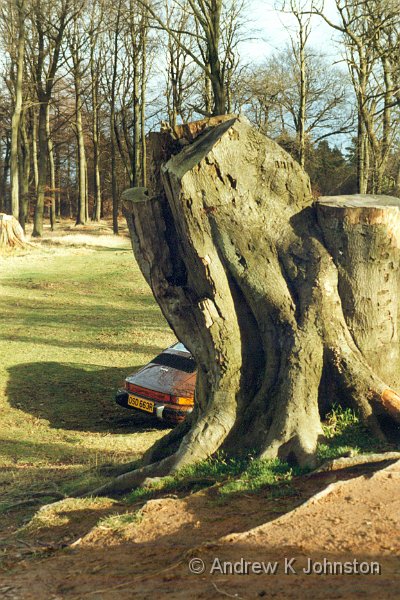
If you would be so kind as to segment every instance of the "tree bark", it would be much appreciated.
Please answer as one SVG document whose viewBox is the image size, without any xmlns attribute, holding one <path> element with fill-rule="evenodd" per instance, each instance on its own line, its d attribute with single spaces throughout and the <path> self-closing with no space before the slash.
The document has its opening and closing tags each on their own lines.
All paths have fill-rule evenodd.
<svg viewBox="0 0 400 600">
<path fill-rule="evenodd" d="M 118 40 L 120 32 L 121 8 L 121 0 L 119 0 L 118 4 L 114 34 L 113 49 L 113 64 L 110 99 L 110 143 L 111 165 L 111 177 L 112 199 L 113 231 L 115 235 L 119 234 L 118 216 L 119 212 L 119 204 L 117 180 L 116 167 L 116 146 L 117 142 L 116 137 L 116 122 L 115 97 L 117 76 L 118 58 Z"/>
<path fill-rule="evenodd" d="M 141 96 L 140 91 L 140 78 L 139 65 L 135 62 L 133 66 L 133 94 L 132 101 L 133 105 L 132 109 L 133 117 L 132 130 L 133 134 L 132 145 L 131 183 L 132 187 L 137 187 L 140 180 L 140 172 L 141 156 L 140 158 L 141 146 L 140 136 L 141 126 L 140 99 Z"/>
<path fill-rule="evenodd" d="M 18 32 L 17 55 L 16 68 L 15 91 L 15 104 L 12 117 L 11 132 L 10 182 L 11 188 L 11 211 L 13 216 L 18 219 L 19 213 L 19 204 L 20 188 L 18 164 L 19 136 L 22 107 L 24 61 L 25 49 L 25 1 L 15 3 L 18 17 Z"/>
<path fill-rule="evenodd" d="M 368 362 L 380 377 L 388 382 L 391 386 L 400 387 L 399 361 L 400 345 L 398 326 L 399 303 L 398 299 L 399 269 L 398 245 L 400 241 L 400 227 L 399 200 L 389 196 L 356 196 L 326 197 L 320 198 L 318 204 L 318 220 L 323 232 L 324 241 L 338 268 L 339 279 L 338 284 L 343 310 L 347 324 L 354 340 Z"/>
<path fill-rule="evenodd" d="M 38 133 L 38 118 L 36 112 L 33 107 L 31 111 L 32 121 L 32 162 L 34 178 L 34 185 L 35 193 L 37 196 L 39 181 L 38 153 L 37 149 Z"/>
<path fill-rule="evenodd" d="M 74 63 L 75 71 L 74 75 L 75 97 L 75 124 L 77 143 L 78 165 L 78 207 L 76 224 L 85 224 L 87 220 L 87 188 L 86 184 L 87 168 L 86 156 L 83 129 L 82 120 L 82 105 L 83 103 L 81 89 L 81 82 L 79 70 L 80 69 L 78 56 L 76 58 Z"/>
<path fill-rule="evenodd" d="M 300 103 L 298 117 L 298 129 L 299 155 L 299 164 L 303 169 L 305 165 L 305 134 L 306 112 L 307 90 L 307 70 L 305 46 L 308 35 L 300 18 L 298 18 L 299 22 L 299 58 L 300 80 Z"/>
<path fill-rule="evenodd" d="M 8 200 L 6 192 L 7 188 L 7 183 L 8 175 L 10 168 L 11 140 L 7 137 L 5 141 L 4 159 L 3 161 L 1 177 L 0 182 L 0 210 L 2 211 L 8 209 L 8 204 L 12 204 Z"/>
<path fill-rule="evenodd" d="M 92 46 L 91 49 L 91 59 L 90 63 L 91 67 L 91 81 L 92 103 L 92 129 L 93 151 L 93 175 L 94 197 L 94 204 L 92 218 L 93 221 L 99 222 L 101 218 L 101 206 L 102 202 L 101 191 L 100 164 L 100 149 L 99 144 L 100 140 L 99 115 L 99 103 L 98 96 L 99 76 L 95 71 L 95 67 Z"/>
<path fill-rule="evenodd" d="M 55 171 L 54 150 L 53 141 L 51 136 L 50 123 L 50 113 L 49 106 L 47 111 L 46 126 L 46 133 L 47 139 L 48 157 L 50 184 L 49 195 L 46 201 L 49 201 L 50 217 L 50 225 L 52 231 L 55 229 L 56 211 L 55 190 L 56 186 Z"/>
<path fill-rule="evenodd" d="M 146 173 L 147 169 L 146 162 L 146 137 L 145 133 L 146 117 L 146 102 L 147 72 L 147 39 L 148 33 L 147 24 L 147 20 L 144 18 L 143 28 L 141 34 L 141 95 L 140 118 L 140 134 L 141 156 L 140 166 L 141 170 L 141 185 L 146 187 Z"/>
<path fill-rule="evenodd" d="M 20 131 L 21 135 L 20 146 L 19 170 L 20 170 L 19 178 L 20 184 L 20 194 L 19 217 L 19 221 L 24 231 L 29 214 L 29 190 L 30 168 L 30 161 L 31 157 L 30 146 L 30 142 L 26 127 L 26 111 L 24 111 L 21 118 Z"/>
<path fill-rule="evenodd" d="M 47 133 L 47 117 L 49 102 L 45 96 L 39 98 L 40 104 L 39 110 L 38 133 L 38 147 L 39 151 L 38 162 L 38 177 L 37 200 L 35 208 L 34 219 L 33 237 L 41 237 L 43 232 L 43 219 L 45 200 L 45 194 L 47 175 L 48 147 Z"/>
<path fill-rule="evenodd" d="M 234 455 L 251 452 L 264 459 L 277 457 L 305 465 L 314 465 L 317 444 L 322 432 L 319 404 L 322 385 L 327 370 L 342 398 L 354 405 L 375 435 L 385 439 L 388 427 L 397 429 L 400 422 L 400 397 L 393 388 L 399 368 L 397 327 L 398 309 L 396 300 L 388 296 L 399 287 L 400 199 L 364 196 L 324 199 L 314 205 L 307 175 L 284 150 L 252 128 L 246 119 L 231 116 L 182 127 L 186 147 L 166 133 L 151 137 L 152 158 L 147 188 L 136 188 L 122 195 L 136 259 L 173 331 L 195 356 L 198 367 L 195 409 L 189 419 L 149 450 L 140 469 L 123 475 L 97 492 L 106 493 L 140 484 L 145 477 L 164 475 L 222 450 Z M 380 354 L 385 353 L 388 366 Z"/>
</svg>

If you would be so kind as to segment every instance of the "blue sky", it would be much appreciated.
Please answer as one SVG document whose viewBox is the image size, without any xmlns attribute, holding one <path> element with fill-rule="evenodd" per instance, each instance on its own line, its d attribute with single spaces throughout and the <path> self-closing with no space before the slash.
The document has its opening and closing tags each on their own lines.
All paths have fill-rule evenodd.
<svg viewBox="0 0 400 600">
<path fill-rule="evenodd" d="M 277 2 L 273 0 L 249 0 L 248 12 L 251 20 L 248 26 L 249 37 L 254 36 L 254 39 L 246 42 L 241 45 L 240 53 L 244 60 L 253 60 L 260 62 L 275 51 L 282 48 L 289 39 L 290 32 L 287 28 L 295 26 L 295 20 L 291 15 L 280 12 L 276 9 Z M 311 46 L 332 57 L 333 61 L 340 58 L 340 47 L 337 42 L 338 34 L 319 17 L 315 16 L 312 20 L 312 28 L 309 42 Z M 335 4 L 334 0 L 325 0 L 325 10 L 328 17 L 332 20 L 336 20 Z"/>
</svg>

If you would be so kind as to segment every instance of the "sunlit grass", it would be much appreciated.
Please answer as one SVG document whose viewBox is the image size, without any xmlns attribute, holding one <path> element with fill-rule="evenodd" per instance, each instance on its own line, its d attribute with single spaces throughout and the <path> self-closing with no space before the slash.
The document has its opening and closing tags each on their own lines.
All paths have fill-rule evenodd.
<svg viewBox="0 0 400 600">
<path fill-rule="evenodd" d="M 294 466 L 278 459 L 266 460 L 257 458 L 251 453 L 240 458 L 228 457 L 222 453 L 217 454 L 195 465 L 181 469 L 173 476 L 156 481 L 151 486 L 133 490 L 127 497 L 128 502 L 135 502 L 159 496 L 166 493 L 192 492 L 215 485 L 219 499 L 228 499 L 230 495 L 237 493 L 255 493 L 263 491 L 271 498 L 284 497 L 293 493 L 292 481 L 294 477 L 307 473 L 311 469 Z M 317 458 L 319 465 L 328 460 L 363 453 L 381 452 L 387 450 L 400 450 L 400 445 L 386 444 L 373 437 L 360 420 L 356 413 L 350 409 L 337 405 L 329 412 L 323 424 L 325 440 L 318 445 Z"/>
<path fill-rule="evenodd" d="M 153 422 L 135 417 L 132 413 L 117 406 L 114 401 L 115 392 L 127 375 L 146 363 L 161 350 L 173 342 L 174 338 L 134 260 L 129 239 L 96 232 L 75 233 L 69 230 L 65 237 L 60 230 L 50 243 L 37 244 L 27 251 L 0 257 L 0 490 L 8 501 L 18 500 L 32 489 L 45 489 L 50 481 L 67 491 L 76 485 L 102 481 L 98 474 L 94 476 L 91 469 L 105 462 L 119 462 L 135 459 L 166 431 Z"/>
<path fill-rule="evenodd" d="M 320 444 L 318 448 L 318 457 L 319 461 L 331 460 L 343 456 L 363 453 L 382 452 L 392 450 L 400 449 L 400 444 L 387 444 L 374 437 L 361 421 L 357 414 L 351 408 L 346 408 L 336 405 L 328 414 L 323 425 L 323 429 L 326 441 Z"/>
<path fill-rule="evenodd" d="M 140 523 L 143 517 L 142 512 L 138 511 L 112 515 L 103 518 L 98 521 L 96 528 L 108 530 L 114 532 L 119 532 L 124 530 L 128 526 L 134 524 L 136 525 Z"/>
<path fill-rule="evenodd" d="M 27 525 L 26 524 L 20 531 L 31 532 L 46 528 L 53 528 L 68 525 L 76 512 L 88 510 L 97 510 L 105 508 L 109 508 L 113 501 L 107 498 L 69 498 L 64 500 L 44 505 L 37 511 Z"/>
</svg>

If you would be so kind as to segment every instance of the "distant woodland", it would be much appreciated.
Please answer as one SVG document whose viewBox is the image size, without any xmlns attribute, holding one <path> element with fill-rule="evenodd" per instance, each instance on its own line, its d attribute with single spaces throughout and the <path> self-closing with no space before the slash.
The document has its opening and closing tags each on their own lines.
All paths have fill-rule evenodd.
<svg viewBox="0 0 400 600">
<path fill-rule="evenodd" d="M 119 197 L 123 188 L 146 184 L 146 136 L 150 130 L 171 129 L 182 122 L 228 113 L 242 113 L 265 134 L 279 142 L 310 174 L 314 194 L 377 193 L 400 194 L 400 139 L 399 135 L 400 83 L 400 0 L 331 0 L 329 12 L 321 1 L 291 0 L 265 4 L 266 8 L 292 15 L 280 47 L 257 63 L 243 51 L 247 39 L 259 35 L 252 20 L 252 7 L 243 0 L 1 0 L 0 11 L 0 211 L 16 216 L 24 229 L 27 222 L 33 222 L 33 236 L 42 236 L 44 219 L 49 219 L 53 228 L 60 217 L 74 218 L 78 225 L 112 215 L 114 232 L 118 234 Z M 317 22 L 324 22 L 337 40 L 336 59 L 311 45 L 310 35 Z"/>
</svg>

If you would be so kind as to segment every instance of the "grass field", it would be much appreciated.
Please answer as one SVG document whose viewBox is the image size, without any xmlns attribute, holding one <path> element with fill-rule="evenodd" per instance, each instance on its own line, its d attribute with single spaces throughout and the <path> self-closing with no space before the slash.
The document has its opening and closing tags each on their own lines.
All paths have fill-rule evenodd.
<svg viewBox="0 0 400 600">
<path fill-rule="evenodd" d="M 135 459 L 156 439 L 165 433 L 164 429 L 117 406 L 114 401 L 115 391 L 127 375 L 175 340 L 135 262 L 128 238 L 124 236 L 118 238 L 96 229 L 77 233 L 66 231 L 54 234 L 26 252 L 0 257 L 0 491 L 4 501 L 16 501 L 36 490 L 46 488 L 48 482 L 66 491 L 87 477 L 88 470 L 99 463 Z"/>
</svg>

